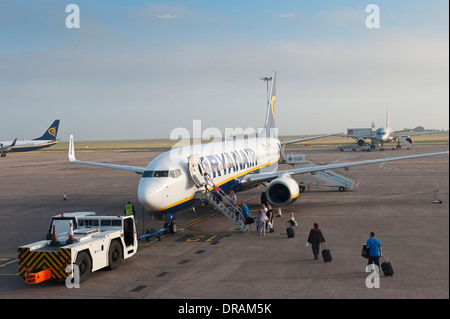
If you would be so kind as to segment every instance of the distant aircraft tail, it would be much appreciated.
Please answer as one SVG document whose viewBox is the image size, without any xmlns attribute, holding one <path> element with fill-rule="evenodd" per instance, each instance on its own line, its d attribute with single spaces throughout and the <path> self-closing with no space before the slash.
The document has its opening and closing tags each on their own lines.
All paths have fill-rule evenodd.
<svg viewBox="0 0 450 319">
<path fill-rule="evenodd" d="M 386 123 L 386 127 L 389 127 L 389 106 L 387 106 L 387 110 Z"/>
<path fill-rule="evenodd" d="M 55 120 L 52 124 L 44 133 L 41 137 L 34 139 L 35 140 L 56 140 L 57 135 L 59 126 L 60 120 Z"/>
<path fill-rule="evenodd" d="M 267 110 L 264 128 L 259 135 L 259 137 L 274 138 L 278 138 L 278 133 L 275 124 L 275 115 L 276 93 L 276 71 L 274 71 L 271 79 L 265 78 L 261 78 L 266 81 L 271 80 L 271 86 L 268 93 L 268 97 Z"/>
</svg>

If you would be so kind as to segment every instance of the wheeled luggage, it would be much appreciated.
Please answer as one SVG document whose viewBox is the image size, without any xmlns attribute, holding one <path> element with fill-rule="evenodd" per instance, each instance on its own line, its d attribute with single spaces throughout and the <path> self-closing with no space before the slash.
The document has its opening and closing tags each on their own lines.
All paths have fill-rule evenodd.
<svg viewBox="0 0 450 319">
<path fill-rule="evenodd" d="M 288 227 L 287 228 L 286 230 L 288 238 L 293 238 L 295 235 L 294 229 L 293 228 L 289 222 L 286 223 Z"/>
<path fill-rule="evenodd" d="M 326 247 L 324 243 L 323 246 L 322 255 L 324 262 L 331 262 L 332 260 L 332 258 L 331 253 L 329 249 L 326 249 Z"/>
<path fill-rule="evenodd" d="M 382 262 L 381 267 L 383 272 L 385 276 L 391 276 L 395 273 L 394 272 L 393 268 L 390 262 L 388 262 L 384 261 L 384 258 L 382 258 Z"/>
<path fill-rule="evenodd" d="M 250 217 L 245 217 L 245 223 L 243 224 L 248 225 L 254 223 L 254 218 Z"/>
</svg>

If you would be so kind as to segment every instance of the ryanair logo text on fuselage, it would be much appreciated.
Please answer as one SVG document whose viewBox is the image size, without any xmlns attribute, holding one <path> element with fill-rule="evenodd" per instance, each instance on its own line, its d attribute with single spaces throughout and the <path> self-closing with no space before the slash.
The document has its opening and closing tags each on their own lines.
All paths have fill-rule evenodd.
<svg viewBox="0 0 450 319">
<path fill-rule="evenodd" d="M 256 154 L 253 149 L 249 148 L 245 148 L 245 149 L 221 153 L 220 154 L 210 155 L 203 156 L 199 158 L 199 162 L 207 171 L 212 173 L 213 178 L 220 176 L 238 172 L 249 168 L 257 166 L 257 158 Z"/>
</svg>

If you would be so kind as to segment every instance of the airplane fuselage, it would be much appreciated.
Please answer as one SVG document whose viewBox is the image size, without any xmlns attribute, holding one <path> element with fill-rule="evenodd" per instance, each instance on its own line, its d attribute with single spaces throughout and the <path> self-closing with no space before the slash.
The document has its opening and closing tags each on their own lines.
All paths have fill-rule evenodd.
<svg viewBox="0 0 450 319">
<path fill-rule="evenodd" d="M 11 148 L 9 152 L 26 152 L 40 149 L 49 147 L 58 143 L 58 141 L 56 140 L 26 140 L 24 141 L 17 141 L 15 145 Z M 12 141 L 8 141 L 10 142 L 0 142 L 4 145 L 8 145 L 12 143 Z"/>
<path fill-rule="evenodd" d="M 378 128 L 375 132 L 375 137 L 378 142 L 383 143 L 391 142 L 394 138 L 393 133 L 394 133 L 392 128 L 388 127 L 380 127 L 382 128 Z"/>
<path fill-rule="evenodd" d="M 6 152 L 27 152 L 49 147 L 54 145 L 58 143 L 58 140 L 56 140 L 60 120 L 55 120 L 46 131 L 44 131 L 43 135 L 37 138 L 31 140 L 27 140 L 17 141 L 17 137 L 14 141 L 0 142 L 0 151 L 2 154 L 2 158 Z"/>
<path fill-rule="evenodd" d="M 232 190 L 236 192 L 242 190 L 241 180 L 248 174 L 253 174 L 273 172 L 277 170 L 280 156 L 280 143 L 278 139 L 270 138 L 236 140 L 224 142 L 203 144 L 176 148 L 162 154 L 149 163 L 140 180 L 138 190 L 138 199 L 145 209 L 151 212 L 174 212 L 195 207 L 200 201 L 194 198 L 195 194 L 199 189 L 192 179 L 189 167 L 190 156 L 195 154 L 198 159 L 197 163 L 201 169 L 203 175 L 206 172 L 213 183 L 227 193 Z"/>
</svg>

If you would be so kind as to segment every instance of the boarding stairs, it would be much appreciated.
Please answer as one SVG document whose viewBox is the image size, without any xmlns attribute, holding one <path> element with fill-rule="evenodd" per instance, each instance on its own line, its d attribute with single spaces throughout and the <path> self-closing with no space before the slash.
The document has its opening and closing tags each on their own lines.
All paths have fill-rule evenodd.
<svg viewBox="0 0 450 319">
<path fill-rule="evenodd" d="M 312 187 L 319 188 L 327 188 L 336 189 L 340 191 L 355 190 L 359 183 L 360 182 L 349 177 L 335 171 L 331 170 L 323 170 L 306 174 L 304 174 L 319 180 L 319 181 L 313 183 L 310 179 L 305 185 L 308 189 Z M 285 155 L 286 164 L 292 165 L 296 168 L 301 168 L 321 166 L 316 163 L 310 160 L 306 160 L 305 154 L 295 153 L 291 153 Z M 324 185 L 319 182 L 320 181 L 327 183 L 329 185 Z"/>
<path fill-rule="evenodd" d="M 199 158 L 198 154 L 194 154 L 188 158 L 188 165 L 191 178 L 198 190 L 195 194 L 194 198 L 208 201 L 211 205 L 236 225 L 242 232 L 246 232 L 247 228 L 245 224 L 245 219 L 242 212 L 242 209 L 232 203 L 224 192 L 212 182 L 210 178 L 206 178 L 205 176 L 209 176 L 199 162 Z"/>
<path fill-rule="evenodd" d="M 213 207 L 219 211 L 239 228 L 242 232 L 246 232 L 247 230 L 242 210 L 239 206 L 234 206 L 234 204 L 229 200 L 227 195 L 221 189 L 217 187 L 213 187 L 211 191 L 197 191 L 195 195 L 195 199 L 206 199 Z"/>
</svg>

